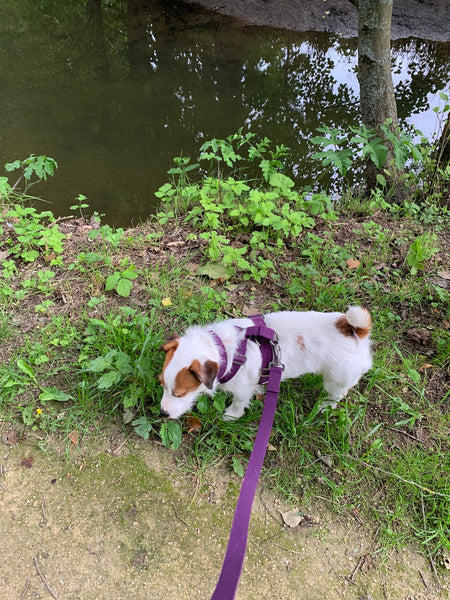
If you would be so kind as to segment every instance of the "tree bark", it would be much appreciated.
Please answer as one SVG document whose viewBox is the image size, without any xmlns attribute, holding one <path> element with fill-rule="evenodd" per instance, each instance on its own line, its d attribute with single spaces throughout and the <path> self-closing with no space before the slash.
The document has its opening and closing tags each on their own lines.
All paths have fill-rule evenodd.
<svg viewBox="0 0 450 600">
<path fill-rule="evenodd" d="M 389 119 L 393 120 L 389 126 L 394 131 L 398 125 L 397 111 L 391 69 L 391 50 L 390 46 L 392 10 L 393 0 L 349 0 L 357 6 L 358 12 L 358 77 L 360 88 L 360 110 L 363 123 L 369 129 L 375 129 L 382 139 L 383 137 L 380 127 Z M 376 166 L 368 163 L 366 175 L 368 188 L 376 187 Z M 386 165 L 388 169 L 392 170 L 389 165 L 393 157 L 393 148 L 389 148 L 389 152 Z M 393 184 L 394 176 L 387 177 L 388 184 Z"/>
</svg>

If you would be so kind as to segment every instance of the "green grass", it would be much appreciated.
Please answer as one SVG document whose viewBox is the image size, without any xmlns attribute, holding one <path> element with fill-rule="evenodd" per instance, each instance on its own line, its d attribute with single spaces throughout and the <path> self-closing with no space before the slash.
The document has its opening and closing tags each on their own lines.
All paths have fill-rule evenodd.
<svg viewBox="0 0 450 600">
<path fill-rule="evenodd" d="M 279 159 L 275 153 L 265 165 L 265 176 L 245 186 L 209 180 L 206 189 L 179 165 L 182 181 L 165 186 L 166 211 L 131 232 L 102 225 L 77 242 L 59 234 L 52 216 L 11 206 L 0 214 L 0 251 L 11 251 L 0 268 L 0 428 L 37 429 L 44 441 L 55 433 L 67 439 L 73 430 L 92 436 L 113 421 L 143 437 L 157 438 L 179 453 L 183 467 L 200 477 L 209 466 L 221 462 L 242 475 L 256 435 L 262 402 L 256 399 L 242 418 L 232 423 L 221 418 L 228 399 L 220 393 L 213 400 L 200 399 L 192 413 L 200 424 L 200 430 L 183 420 L 166 423 L 158 417 L 161 392 L 158 377 L 164 359 L 158 348 L 171 331 L 182 331 L 189 325 L 239 315 L 253 307 L 263 310 L 344 310 L 352 303 L 365 304 L 373 314 L 374 367 L 336 410 L 320 413 L 318 407 L 325 396 L 320 377 L 311 375 L 283 384 L 263 475 L 265 481 L 296 504 L 325 496 L 338 512 L 356 511 L 376 526 L 380 553 L 415 540 L 434 561 L 450 551 L 449 528 L 450 473 L 449 434 L 450 305 L 448 289 L 439 285 L 439 273 L 448 270 L 449 231 L 445 224 L 446 208 L 418 196 L 402 207 L 385 203 L 379 194 L 365 200 L 348 196 L 334 207 L 322 194 L 309 208 L 304 194 L 295 194 L 288 179 L 272 178 Z M 233 201 L 245 204 L 245 195 L 252 186 L 260 187 L 261 194 L 252 198 L 253 208 L 265 202 L 265 221 L 242 224 L 242 209 L 231 215 Z M 220 238 L 202 237 L 206 225 L 195 210 L 203 193 L 203 206 Z M 215 280 L 201 274 L 200 266 L 217 263 L 226 267 Z M 13 214 L 24 233 L 14 236 L 6 222 Z M 289 221 L 285 203 L 290 201 L 299 220 Z M 426 233 L 435 226 L 441 231 L 439 239 Z M 50 222 L 51 238 L 42 232 Z M 269 228 L 279 226 L 277 235 Z"/>
</svg>

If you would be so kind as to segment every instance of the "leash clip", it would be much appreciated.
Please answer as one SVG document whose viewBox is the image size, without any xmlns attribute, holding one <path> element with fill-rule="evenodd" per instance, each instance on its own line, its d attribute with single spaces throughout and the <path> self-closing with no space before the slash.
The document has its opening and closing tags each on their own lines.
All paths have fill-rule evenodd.
<svg viewBox="0 0 450 600">
<path fill-rule="evenodd" d="M 283 371 L 284 369 L 284 364 L 281 363 L 281 349 L 278 341 L 278 337 L 275 333 L 275 336 L 273 340 L 269 340 L 272 348 L 272 360 L 269 364 L 269 368 L 270 366 L 281 367 Z"/>
</svg>

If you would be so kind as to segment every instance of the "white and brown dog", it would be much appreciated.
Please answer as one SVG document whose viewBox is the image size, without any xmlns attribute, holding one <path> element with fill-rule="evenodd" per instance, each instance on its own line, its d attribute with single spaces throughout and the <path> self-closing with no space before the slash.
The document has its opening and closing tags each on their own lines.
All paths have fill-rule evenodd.
<svg viewBox="0 0 450 600">
<path fill-rule="evenodd" d="M 161 415 L 171 418 L 177 418 L 190 409 L 199 395 L 205 393 L 212 396 L 218 388 L 233 394 L 232 403 L 225 411 L 224 418 L 233 419 L 241 417 L 254 394 L 263 391 L 259 384 L 262 359 L 259 345 L 250 339 L 246 346 L 245 358 L 238 356 L 246 329 L 254 324 L 250 318 L 229 319 L 206 326 L 191 326 L 182 338 L 174 333 L 162 347 L 166 355 L 160 380 L 164 390 L 161 405 Z M 346 313 L 292 312 L 271 313 L 264 316 L 265 325 L 276 332 L 281 352 L 281 361 L 284 365 L 282 381 L 308 373 L 322 374 L 324 386 L 331 400 L 321 405 L 334 407 L 370 368 L 372 364 L 369 335 L 371 326 L 371 316 L 365 308 L 351 307 Z"/>
</svg>

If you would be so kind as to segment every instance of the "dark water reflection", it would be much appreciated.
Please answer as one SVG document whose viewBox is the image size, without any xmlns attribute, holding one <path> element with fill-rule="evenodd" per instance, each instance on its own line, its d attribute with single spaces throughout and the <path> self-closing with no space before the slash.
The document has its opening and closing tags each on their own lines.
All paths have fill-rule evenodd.
<svg viewBox="0 0 450 600">
<path fill-rule="evenodd" d="M 195 155 L 202 140 L 229 135 L 243 126 L 293 149 L 291 167 L 301 185 L 315 183 L 314 166 L 308 159 L 308 140 L 320 125 L 344 126 L 357 123 L 358 89 L 355 71 L 357 42 L 317 33 L 300 34 L 245 27 L 223 17 L 168 2 L 77 0 L 16 0 L 0 5 L 0 164 L 32 153 L 53 156 L 60 166 L 54 179 L 35 191 L 49 200 L 56 215 L 67 214 L 77 194 L 84 193 L 93 209 L 106 214 L 105 221 L 122 226 L 146 218 L 156 203 L 153 194 L 164 181 L 174 155 Z M 448 89 L 450 45 L 411 39 L 394 43 L 394 76 L 400 117 L 430 135 L 436 127 L 436 116 L 429 107 L 440 103 L 436 91 Z"/>
</svg>

